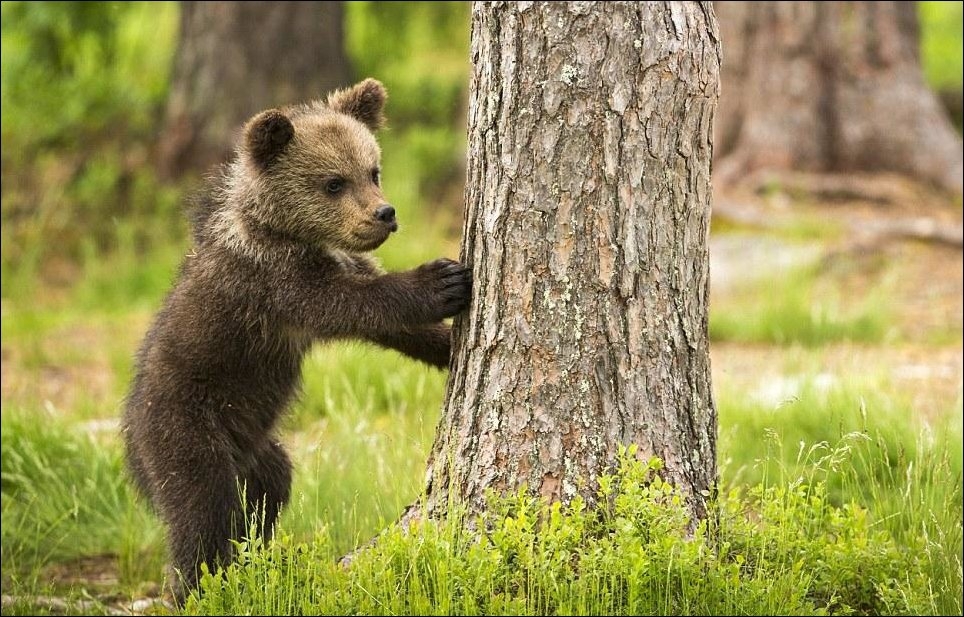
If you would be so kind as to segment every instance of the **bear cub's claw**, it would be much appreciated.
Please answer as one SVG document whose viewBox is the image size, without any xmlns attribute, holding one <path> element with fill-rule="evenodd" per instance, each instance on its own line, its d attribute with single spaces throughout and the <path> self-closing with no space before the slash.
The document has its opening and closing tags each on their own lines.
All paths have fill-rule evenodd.
<svg viewBox="0 0 964 617">
<path fill-rule="evenodd" d="M 430 309 L 432 322 L 456 315 L 468 307 L 471 299 L 472 279 L 472 270 L 459 262 L 443 258 L 421 265 L 415 272 L 419 288 L 427 292 L 426 303 Z"/>
</svg>

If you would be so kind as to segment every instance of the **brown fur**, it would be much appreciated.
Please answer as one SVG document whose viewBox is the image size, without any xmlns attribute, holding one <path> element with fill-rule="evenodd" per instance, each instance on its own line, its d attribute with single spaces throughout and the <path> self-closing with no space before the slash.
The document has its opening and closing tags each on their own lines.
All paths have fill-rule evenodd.
<svg viewBox="0 0 964 617">
<path fill-rule="evenodd" d="M 213 568 L 231 558 L 231 539 L 242 537 L 246 527 L 245 515 L 258 514 L 260 525 L 268 534 L 290 491 L 291 464 L 275 435 L 278 419 L 297 393 L 302 358 L 314 341 L 358 338 L 394 349 L 435 366 L 447 367 L 450 353 L 450 329 L 442 320 L 463 310 L 470 300 L 471 273 L 458 263 L 443 258 L 406 272 L 384 274 L 364 252 L 379 246 L 397 226 L 378 184 L 380 151 L 370 129 L 380 124 L 385 91 L 375 80 L 366 80 L 356 87 L 333 94 L 328 105 L 319 103 L 259 113 L 246 126 L 244 145 L 198 205 L 194 220 L 194 246 L 182 265 L 179 277 L 141 346 L 123 421 L 128 463 L 135 482 L 150 499 L 167 526 L 171 558 L 181 577 L 180 596 L 196 587 L 200 563 Z M 239 500 L 239 486 L 243 488 L 246 502 Z"/>
<path fill-rule="evenodd" d="M 372 132 L 382 127 L 384 123 L 383 111 L 386 95 L 384 88 L 379 82 L 373 79 L 367 79 L 352 88 L 337 91 L 328 97 L 328 105 L 331 109 L 355 118 L 363 122 Z"/>
</svg>

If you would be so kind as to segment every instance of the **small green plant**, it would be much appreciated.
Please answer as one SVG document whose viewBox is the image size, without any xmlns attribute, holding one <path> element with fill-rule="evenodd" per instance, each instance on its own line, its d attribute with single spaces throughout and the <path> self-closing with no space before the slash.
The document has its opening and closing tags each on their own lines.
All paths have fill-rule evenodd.
<svg viewBox="0 0 964 617">
<path fill-rule="evenodd" d="M 914 551 L 934 593 L 932 607 L 918 610 L 936 614 L 953 614 L 961 611 L 962 509 L 962 454 L 961 399 L 948 403 L 941 420 L 922 425 L 913 408 L 886 380 L 875 379 L 856 384 L 826 386 L 820 380 L 804 379 L 796 392 L 780 403 L 755 401 L 745 393 L 723 392 L 719 398 L 721 474 L 725 488 L 821 485 L 825 501 L 839 508 L 852 503 L 868 509 L 875 517 L 874 527 L 886 530 L 905 551 Z"/>
<path fill-rule="evenodd" d="M 267 549 L 258 542 L 238 545 L 241 558 L 224 573 L 204 576 L 201 597 L 191 598 L 186 614 L 471 614 L 878 614 L 938 612 L 922 546 L 902 546 L 869 511 L 852 502 L 833 506 L 823 483 L 795 483 L 729 491 L 716 506 L 712 525 L 701 524 L 693 534 L 679 491 L 659 479 L 660 461 L 641 462 L 632 448 L 622 453 L 617 473 L 601 478 L 596 509 L 577 499 L 567 506 L 548 505 L 521 491 L 507 498 L 493 499 L 488 513 L 467 527 L 463 514 L 456 508 L 441 522 L 421 521 L 406 531 L 392 527 L 371 547 L 359 553 L 348 568 L 338 567 L 328 533 L 322 532 L 308 542 L 298 542 L 283 532 Z"/>
</svg>

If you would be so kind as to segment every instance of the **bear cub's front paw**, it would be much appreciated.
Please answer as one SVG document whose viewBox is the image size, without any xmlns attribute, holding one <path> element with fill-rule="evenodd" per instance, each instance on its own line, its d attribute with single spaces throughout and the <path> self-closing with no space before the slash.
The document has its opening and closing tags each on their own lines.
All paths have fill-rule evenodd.
<svg viewBox="0 0 964 617">
<path fill-rule="evenodd" d="M 422 265 L 413 272 L 418 291 L 425 294 L 425 301 L 431 321 L 437 321 L 456 315 L 468 307 L 471 298 L 472 278 L 472 271 L 462 264 L 453 260 L 442 258 Z"/>
</svg>

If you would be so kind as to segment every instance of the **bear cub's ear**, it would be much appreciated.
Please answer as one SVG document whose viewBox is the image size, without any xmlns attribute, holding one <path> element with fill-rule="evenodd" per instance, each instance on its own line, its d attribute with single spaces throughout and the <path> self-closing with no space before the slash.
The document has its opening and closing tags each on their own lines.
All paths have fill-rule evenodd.
<svg viewBox="0 0 964 617">
<path fill-rule="evenodd" d="M 250 120 L 245 127 L 245 145 L 255 165 L 262 171 L 267 169 L 285 149 L 294 135 L 294 128 L 290 120 L 280 110 L 272 109 L 260 113 Z"/>
<path fill-rule="evenodd" d="M 330 109 L 351 116 L 365 124 L 372 131 L 379 129 L 384 123 L 383 109 L 387 97 L 387 93 L 382 83 L 372 78 L 369 78 L 351 87 L 335 92 L 328 96 L 327 103 Z"/>
</svg>

